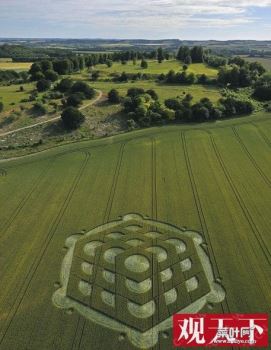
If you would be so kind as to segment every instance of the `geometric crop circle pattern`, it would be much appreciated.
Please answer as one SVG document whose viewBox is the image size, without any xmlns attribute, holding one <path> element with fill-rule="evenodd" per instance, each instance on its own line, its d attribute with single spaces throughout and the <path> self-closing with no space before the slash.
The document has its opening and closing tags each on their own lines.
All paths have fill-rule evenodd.
<svg viewBox="0 0 271 350">
<path fill-rule="evenodd" d="M 198 312 L 208 303 L 218 303 L 224 300 L 225 292 L 221 285 L 215 281 L 210 261 L 205 251 L 202 247 L 202 236 L 198 233 L 145 218 L 137 214 L 128 214 L 121 219 L 98 227 L 86 233 L 70 236 L 65 243 L 68 250 L 63 262 L 61 272 L 61 287 L 53 294 L 53 302 L 58 308 L 75 309 L 86 318 L 102 326 L 113 329 L 122 333 L 126 333 L 131 343 L 139 348 L 151 348 L 157 343 L 159 332 L 168 330 L 171 326 L 172 321 L 171 316 L 176 313 L 193 313 Z"/>
</svg>

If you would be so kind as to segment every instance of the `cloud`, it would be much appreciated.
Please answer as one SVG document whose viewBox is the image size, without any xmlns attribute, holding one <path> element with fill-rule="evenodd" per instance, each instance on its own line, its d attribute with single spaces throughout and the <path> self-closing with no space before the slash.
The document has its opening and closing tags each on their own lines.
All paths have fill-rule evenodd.
<svg viewBox="0 0 271 350">
<path fill-rule="evenodd" d="M 261 19 L 254 13 L 259 9 L 267 8 L 269 12 L 271 8 L 271 0 L 261 0 L 257 2 L 254 0 L 229 0 L 225 1 L 219 0 L 141 0 L 134 1 L 124 0 L 43 0 L 38 1 L 34 0 L 22 1 L 24 0 L 0 0 L 0 20 L 9 21 L 16 25 L 16 21 L 24 22 L 33 20 L 53 26 L 90 28 L 92 30 L 96 29 L 96 33 L 102 32 L 106 32 L 104 27 L 107 26 L 108 38 L 114 36 L 122 30 L 128 34 L 130 29 L 136 31 L 137 27 L 139 34 L 142 30 L 141 25 L 150 33 L 160 27 L 159 33 L 163 32 L 160 28 L 164 26 L 165 33 L 175 28 L 176 33 L 183 28 L 189 28 L 196 25 L 198 29 L 203 28 L 236 27 L 259 23 Z"/>
</svg>

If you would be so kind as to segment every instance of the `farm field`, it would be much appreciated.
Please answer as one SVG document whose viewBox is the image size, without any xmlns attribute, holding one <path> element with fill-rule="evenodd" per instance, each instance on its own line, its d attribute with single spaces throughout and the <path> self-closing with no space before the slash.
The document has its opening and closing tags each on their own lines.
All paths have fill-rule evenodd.
<svg viewBox="0 0 271 350">
<path fill-rule="evenodd" d="M 21 71 L 25 71 L 29 70 L 32 64 L 31 62 L 11 62 L 1 61 L 0 59 L 0 70 L 10 70 Z"/>
<path fill-rule="evenodd" d="M 210 313 L 253 313 L 270 311 L 271 293 L 271 235 L 271 165 L 270 146 L 271 122 L 267 114 L 261 118 L 254 116 L 210 124 L 186 125 L 151 128 L 104 139 L 74 143 L 15 160 L 0 161 L 0 259 L 1 263 L 0 324 L 0 350 L 64 350 L 151 349 L 173 350 L 171 330 L 166 321 L 172 313 L 191 306 L 195 301 L 199 311 Z M 164 266 L 163 285 L 154 290 L 161 299 L 154 298 L 153 304 L 141 308 L 133 301 L 137 283 L 130 283 L 130 288 L 120 288 L 118 283 L 128 270 L 132 279 L 138 272 L 145 273 L 146 262 L 143 258 L 151 255 L 159 268 L 167 261 L 173 264 L 174 256 L 185 258 L 180 264 L 185 282 L 173 279 Z M 129 257 L 142 256 L 139 264 L 127 258 L 121 270 L 112 270 L 110 264 L 115 260 L 118 267 L 129 242 L 132 253 Z M 164 238 L 173 233 L 183 240 L 174 238 L 175 245 L 168 246 L 171 238 Z M 145 294 L 136 301 L 144 303 Z M 210 296 L 213 286 L 218 292 Z M 100 276 L 106 268 L 105 280 Z M 141 239 L 148 245 L 140 247 Z M 128 304 L 128 310 L 119 307 Z M 140 328 L 136 330 L 135 319 Z M 199 299 L 205 301 L 197 305 Z M 94 276 L 91 266 L 96 270 Z M 139 289 L 147 287 L 141 284 Z"/>
</svg>

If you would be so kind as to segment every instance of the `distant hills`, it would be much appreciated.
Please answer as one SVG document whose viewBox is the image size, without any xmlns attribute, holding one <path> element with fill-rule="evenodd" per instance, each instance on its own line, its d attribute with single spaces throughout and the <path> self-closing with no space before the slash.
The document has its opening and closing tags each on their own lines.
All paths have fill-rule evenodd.
<svg viewBox="0 0 271 350">
<path fill-rule="evenodd" d="M 148 51 L 157 49 L 158 47 L 162 47 L 170 51 L 175 51 L 180 45 L 191 46 L 200 45 L 208 48 L 217 54 L 230 55 L 234 54 L 243 55 L 252 55 L 265 57 L 271 55 L 271 41 L 241 40 L 232 40 L 228 41 L 210 40 L 204 41 L 172 39 L 155 40 L 139 39 L 85 39 L 79 39 L 41 38 L 0 38 L 0 46 L 7 45 L 18 46 L 30 49 L 68 50 L 75 52 L 97 52 L 123 50 L 144 50 Z"/>
</svg>

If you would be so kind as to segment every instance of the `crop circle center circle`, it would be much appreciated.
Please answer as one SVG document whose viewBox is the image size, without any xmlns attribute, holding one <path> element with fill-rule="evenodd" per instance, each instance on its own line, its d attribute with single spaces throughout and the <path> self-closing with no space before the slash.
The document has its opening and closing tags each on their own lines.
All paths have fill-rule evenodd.
<svg viewBox="0 0 271 350">
<path fill-rule="evenodd" d="M 137 254 L 138 255 L 132 255 L 125 259 L 125 267 L 129 270 L 133 272 L 140 273 L 142 273 L 148 270 L 150 266 L 150 264 L 148 260 L 145 256 Z"/>
</svg>

